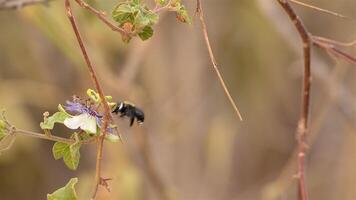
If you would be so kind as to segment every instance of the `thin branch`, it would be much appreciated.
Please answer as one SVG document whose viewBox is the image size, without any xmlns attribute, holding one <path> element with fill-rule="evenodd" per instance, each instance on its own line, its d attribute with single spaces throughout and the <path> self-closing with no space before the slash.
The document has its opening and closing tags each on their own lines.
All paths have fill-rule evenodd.
<svg viewBox="0 0 356 200">
<path fill-rule="evenodd" d="M 99 19 L 114 31 L 118 32 L 123 35 L 129 36 L 132 33 L 129 33 L 122 28 L 115 25 L 108 20 L 105 15 L 104 12 L 99 11 L 92 7 L 88 4 L 82 0 L 75 0 L 79 6 L 80 6 L 88 10 L 98 17 Z"/>
<path fill-rule="evenodd" d="M 95 88 L 99 94 L 101 101 L 102 104 L 104 108 L 104 114 L 103 125 L 101 128 L 101 133 L 97 140 L 98 146 L 96 162 L 95 185 L 94 193 L 93 194 L 92 199 L 96 199 L 96 197 L 99 185 L 102 183 L 101 178 L 101 171 L 103 151 L 104 141 L 106 133 L 108 127 L 108 123 L 110 119 L 110 109 L 107 103 L 106 99 L 99 82 L 95 73 L 93 65 L 92 65 L 86 50 L 82 39 L 78 29 L 76 23 L 75 19 L 73 15 L 69 0 L 65 0 L 65 6 L 67 13 L 67 15 L 70 21 L 78 42 L 88 69 L 93 83 L 95 87 Z"/>
<path fill-rule="evenodd" d="M 223 87 L 224 91 L 230 102 L 238 117 L 241 121 L 243 120 L 240 112 L 228 89 L 221 74 L 219 69 L 215 58 L 213 52 L 208 35 L 207 28 L 204 17 L 203 9 L 202 7 L 201 0 L 197 0 L 197 5 L 196 12 L 199 16 L 205 41 L 209 54 L 211 62 L 222 87 Z"/>
<path fill-rule="evenodd" d="M 351 18 L 335 12 L 331 11 L 315 6 L 305 3 L 295 0 L 290 0 L 290 2 L 294 3 L 294 4 L 303 6 L 309 8 L 325 13 L 331 15 L 342 18 L 347 19 L 351 19 Z"/>
<path fill-rule="evenodd" d="M 29 137 L 37 138 L 47 140 L 56 142 L 60 142 L 68 144 L 71 144 L 75 142 L 74 140 L 66 138 L 64 138 L 52 135 L 47 135 L 30 131 L 18 129 L 15 129 L 14 133 L 17 134 Z"/>
<path fill-rule="evenodd" d="M 317 36 L 313 36 L 313 41 L 317 40 L 317 41 L 325 43 L 339 46 L 350 47 L 356 45 L 356 40 L 349 42 L 341 42 L 330 39 L 323 37 Z"/>
<path fill-rule="evenodd" d="M 310 50 L 311 42 L 311 37 L 309 33 L 304 25 L 291 6 L 288 0 L 277 0 L 281 6 L 288 15 L 298 32 L 303 42 L 304 66 L 303 84 L 302 95 L 302 102 L 300 119 L 299 119 L 297 131 L 298 153 L 298 170 L 297 174 L 298 180 L 298 194 L 299 200 L 308 200 L 308 196 L 307 191 L 305 177 L 305 167 L 306 143 L 306 135 L 308 131 L 308 127 L 310 104 L 311 75 L 311 48 Z"/>
<path fill-rule="evenodd" d="M 72 144 L 76 142 L 75 140 L 66 138 L 60 137 L 53 135 L 48 135 L 35 132 L 19 129 L 15 129 L 14 132 L 14 134 L 22 135 L 24 136 L 36 138 L 52 141 L 56 142 L 60 142 L 68 144 Z M 86 140 L 80 141 L 80 144 L 90 144 L 94 143 L 95 140 L 92 138 Z"/>
<path fill-rule="evenodd" d="M 33 5 L 44 4 L 46 5 L 50 0 L 29 0 L 25 1 L 13 0 L 2 0 L 4 1 L 0 1 L 0 10 L 11 9 L 20 9 L 24 7 Z"/>
<path fill-rule="evenodd" d="M 316 46 L 324 50 L 328 53 L 335 56 L 343 59 L 347 61 L 351 64 L 356 65 L 356 57 L 348 53 L 343 51 L 335 46 L 336 45 L 351 46 L 355 44 L 356 44 L 355 41 L 350 43 L 343 43 L 320 37 L 312 37 L 312 43 Z"/>
</svg>

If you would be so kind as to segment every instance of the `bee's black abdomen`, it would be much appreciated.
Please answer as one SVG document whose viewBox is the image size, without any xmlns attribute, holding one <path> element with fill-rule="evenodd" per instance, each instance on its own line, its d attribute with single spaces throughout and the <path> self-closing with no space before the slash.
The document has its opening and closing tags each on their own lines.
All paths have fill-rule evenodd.
<svg viewBox="0 0 356 200">
<path fill-rule="evenodd" d="M 136 118 L 139 123 L 143 123 L 145 118 L 144 115 L 144 113 L 141 109 L 137 108 L 136 107 L 135 114 Z"/>
</svg>

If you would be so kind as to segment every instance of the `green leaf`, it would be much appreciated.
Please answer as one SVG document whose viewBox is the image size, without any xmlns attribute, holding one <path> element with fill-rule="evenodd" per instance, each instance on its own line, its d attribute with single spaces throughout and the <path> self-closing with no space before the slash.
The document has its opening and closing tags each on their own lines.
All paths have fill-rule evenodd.
<svg viewBox="0 0 356 200">
<path fill-rule="evenodd" d="M 138 34 L 138 35 L 143 41 L 148 39 L 153 36 L 153 31 L 152 27 L 148 26 L 144 27 L 142 31 L 139 33 Z"/>
<path fill-rule="evenodd" d="M 56 113 L 49 117 L 44 119 L 44 122 L 41 122 L 40 125 L 41 129 L 47 129 L 52 130 L 54 128 L 54 124 L 57 123 L 63 123 L 66 118 L 71 117 L 68 113 L 64 112 L 56 112 Z"/>
<path fill-rule="evenodd" d="M 150 24 L 150 20 L 144 13 L 140 12 L 137 15 L 137 16 L 135 20 L 134 25 L 136 25 L 138 27 L 144 27 Z"/>
<path fill-rule="evenodd" d="M 151 26 L 157 23 L 159 18 L 158 14 L 152 12 L 148 12 L 147 14 L 146 12 L 146 18 L 150 19 L 149 20 L 149 24 L 147 24 Z"/>
<path fill-rule="evenodd" d="M 67 184 L 67 185 L 57 190 L 51 194 L 47 194 L 47 200 L 78 200 L 78 198 L 75 189 L 75 185 L 77 184 L 78 180 L 78 178 L 72 178 Z"/>
<path fill-rule="evenodd" d="M 137 12 L 137 8 L 135 6 L 125 3 L 124 4 L 120 4 L 113 10 L 112 15 L 113 19 L 117 22 L 118 22 L 120 26 L 127 22 L 131 22 L 133 25 L 133 23 L 135 19 L 134 13 Z"/>
<path fill-rule="evenodd" d="M 57 160 L 63 157 L 63 153 L 67 147 L 68 149 L 69 147 L 69 145 L 65 143 L 59 142 L 57 142 L 53 145 L 52 152 L 55 159 L 56 160 Z"/>
<path fill-rule="evenodd" d="M 57 142 L 53 145 L 52 152 L 55 159 L 56 160 L 63 158 L 63 160 L 67 167 L 72 170 L 76 170 L 79 164 L 80 156 L 80 149 L 81 145 L 78 140 L 77 142 L 76 142 L 72 144 L 68 144 L 60 142 Z"/>
<path fill-rule="evenodd" d="M 63 158 L 64 162 L 67 166 L 68 168 L 72 170 L 76 170 L 79 164 L 80 156 L 80 148 L 81 144 L 78 142 L 75 143 L 70 145 L 66 148 L 64 149 L 63 154 Z"/>
</svg>

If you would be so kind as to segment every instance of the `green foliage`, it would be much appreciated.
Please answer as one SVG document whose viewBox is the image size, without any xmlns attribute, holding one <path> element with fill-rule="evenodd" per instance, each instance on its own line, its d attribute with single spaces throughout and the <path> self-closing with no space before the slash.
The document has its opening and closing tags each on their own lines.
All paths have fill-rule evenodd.
<svg viewBox="0 0 356 200">
<path fill-rule="evenodd" d="M 47 200 L 78 200 L 78 198 L 75 190 L 75 186 L 78 181 L 78 178 L 72 178 L 67 184 L 67 185 L 57 190 L 51 194 L 47 194 Z"/>
<path fill-rule="evenodd" d="M 142 31 L 139 33 L 138 34 L 139 36 L 143 41 L 149 39 L 151 37 L 152 37 L 154 30 L 151 28 L 153 27 L 147 26 L 145 27 L 144 27 Z"/>
<path fill-rule="evenodd" d="M 65 112 L 61 105 L 58 105 L 60 111 L 56 113 L 49 117 L 45 117 L 43 122 L 40 123 L 40 125 L 41 129 L 45 129 L 52 130 L 54 128 L 54 124 L 57 123 L 63 123 L 66 118 L 71 117 L 67 112 Z"/>
<path fill-rule="evenodd" d="M 81 145 L 78 140 L 77 142 L 76 142 L 72 144 L 68 144 L 60 142 L 56 142 L 53 146 L 52 151 L 53 155 L 56 160 L 63 158 L 63 160 L 67 167 L 72 170 L 76 170 L 79 164 L 80 156 L 80 149 Z"/>
<path fill-rule="evenodd" d="M 126 31 L 130 31 L 131 33 L 139 35 L 142 40 L 146 40 L 153 35 L 153 30 L 152 26 L 158 22 L 158 15 L 147 7 L 146 5 L 142 3 L 138 0 L 133 0 L 130 2 L 121 3 L 113 10 L 112 15 L 113 19 L 118 23 L 120 27 L 124 28 Z M 131 37 L 125 38 L 126 42 L 130 41 Z M 146 33 L 149 29 L 149 34 Z"/>
<path fill-rule="evenodd" d="M 139 0 L 130 0 L 123 3 L 119 3 L 115 8 L 112 13 L 112 17 L 127 34 L 123 34 L 122 38 L 124 42 L 129 42 L 133 36 L 139 36 L 143 40 L 147 40 L 153 36 L 153 27 L 158 21 L 159 17 L 157 13 L 161 9 L 166 9 L 175 12 L 179 21 L 186 23 L 191 24 L 191 19 L 185 6 L 181 4 L 181 0 L 175 0 L 167 2 L 167 0 L 155 0 L 158 9 L 153 10 L 149 9 L 146 5 Z"/>
<path fill-rule="evenodd" d="M 174 10 L 176 11 L 177 19 L 182 22 L 185 23 L 191 24 L 192 22 L 191 17 L 189 15 L 187 10 L 184 5 L 183 5 L 179 2 L 175 4 Z"/>
</svg>

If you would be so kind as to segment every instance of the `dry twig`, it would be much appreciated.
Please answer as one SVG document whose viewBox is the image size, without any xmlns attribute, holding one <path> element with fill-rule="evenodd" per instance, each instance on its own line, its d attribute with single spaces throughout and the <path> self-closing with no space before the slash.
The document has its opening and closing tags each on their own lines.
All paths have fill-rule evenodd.
<svg viewBox="0 0 356 200">
<path fill-rule="evenodd" d="M 221 85 L 223 88 L 225 93 L 228 98 L 238 117 L 241 121 L 243 120 L 240 112 L 228 89 L 222 76 L 218 67 L 210 42 L 207 30 L 207 27 L 205 22 L 203 9 L 202 7 L 201 0 L 197 0 L 197 5 L 196 12 L 199 16 L 206 45 L 209 53 L 210 59 L 216 74 L 217 75 Z"/>
<path fill-rule="evenodd" d="M 295 0 L 290 0 L 290 2 L 294 3 L 294 4 L 303 6 L 309 8 L 325 13 L 331 15 L 342 18 L 346 19 L 350 19 L 350 18 L 341 14 L 328 10 L 315 6 L 305 3 Z"/>
</svg>

